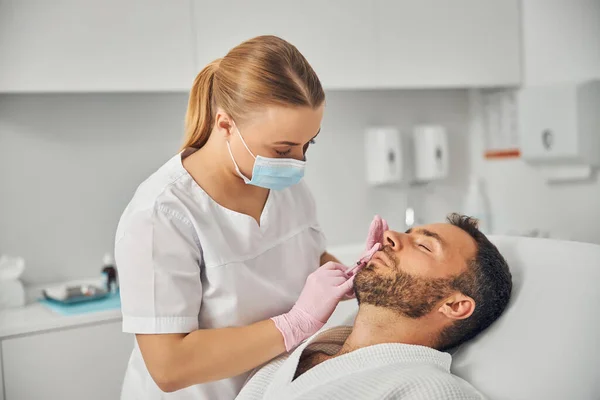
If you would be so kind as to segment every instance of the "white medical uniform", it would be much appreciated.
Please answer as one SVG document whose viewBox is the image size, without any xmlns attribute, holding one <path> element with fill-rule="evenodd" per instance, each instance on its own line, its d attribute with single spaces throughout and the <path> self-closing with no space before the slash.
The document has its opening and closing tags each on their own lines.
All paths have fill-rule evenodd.
<svg viewBox="0 0 600 400">
<path fill-rule="evenodd" d="M 120 282 L 124 332 L 146 334 L 186 333 L 199 329 L 245 326 L 289 311 L 299 296 L 308 275 L 319 266 L 320 257 L 325 250 L 325 240 L 317 222 L 314 201 L 305 182 L 281 191 L 271 191 L 258 224 L 252 217 L 221 207 L 202 190 L 183 167 L 181 154 L 170 160 L 140 186 L 121 217 L 116 236 L 115 253 Z M 162 392 L 151 378 L 136 342 L 127 368 L 122 391 L 122 399 L 231 400 L 239 393 L 248 374 L 190 387 L 171 393 Z"/>
</svg>

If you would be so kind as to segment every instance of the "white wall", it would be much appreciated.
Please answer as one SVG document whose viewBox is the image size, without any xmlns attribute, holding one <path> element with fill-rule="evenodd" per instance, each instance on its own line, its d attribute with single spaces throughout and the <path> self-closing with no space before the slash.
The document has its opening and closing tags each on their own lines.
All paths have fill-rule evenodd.
<svg viewBox="0 0 600 400">
<path fill-rule="evenodd" d="M 185 95 L 12 95 L 0 96 L 0 253 L 25 256 L 26 265 L 25 281 L 39 283 L 94 276 L 100 272 L 102 257 L 105 252 L 112 252 L 114 233 L 119 216 L 139 183 L 176 151 L 180 142 L 186 103 Z"/>
<path fill-rule="evenodd" d="M 114 232 L 119 216 L 139 183 L 178 150 L 187 98 L 182 94 L 91 94 L 57 95 L 0 95 L 0 253 L 25 256 L 27 263 L 25 281 L 32 283 L 43 283 L 99 274 L 103 252 L 112 251 Z M 452 169 L 451 183 L 455 189 L 440 189 L 438 200 L 421 203 L 423 221 L 457 208 L 458 190 L 467 171 L 467 98 L 465 90 L 443 91 L 335 92 L 327 94 L 327 109 L 322 132 L 309 154 L 307 180 L 313 189 L 319 209 L 320 219 L 332 245 L 362 242 L 374 213 L 382 213 L 396 229 L 404 229 L 403 222 L 405 198 L 401 189 L 372 189 L 366 186 L 364 176 L 363 130 L 371 124 L 393 124 L 407 130 L 415 123 L 438 122 L 447 126 L 451 135 Z M 419 203 L 421 189 L 414 197 L 414 202 Z"/>
<path fill-rule="evenodd" d="M 480 119 L 476 109 L 481 105 L 475 101 L 472 105 L 472 118 L 471 123 L 472 139 L 471 164 L 487 181 L 494 219 L 494 226 L 497 234 L 515 230 L 525 231 L 537 228 L 548 232 L 555 237 L 567 239 L 600 243 L 600 180 L 596 177 L 592 182 L 571 184 L 547 184 L 537 170 L 518 159 L 510 160 L 485 161 L 482 157 L 483 152 Z M 563 82 L 576 82 L 600 78 L 600 0 L 523 0 L 524 86 L 542 85 Z"/>
</svg>

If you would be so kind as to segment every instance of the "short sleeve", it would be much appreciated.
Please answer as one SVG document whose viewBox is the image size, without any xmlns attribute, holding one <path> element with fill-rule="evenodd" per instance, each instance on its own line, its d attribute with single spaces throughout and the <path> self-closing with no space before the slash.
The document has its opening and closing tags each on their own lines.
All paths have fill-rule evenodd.
<svg viewBox="0 0 600 400">
<path fill-rule="evenodd" d="M 202 297 L 202 288 L 200 270 L 202 255 L 199 241 L 191 223 L 180 213 L 159 206 L 152 210 L 138 212 L 129 216 L 115 245 L 115 257 L 119 278 L 124 332 L 146 334 L 187 333 L 198 329 L 198 318 Z"/>
</svg>

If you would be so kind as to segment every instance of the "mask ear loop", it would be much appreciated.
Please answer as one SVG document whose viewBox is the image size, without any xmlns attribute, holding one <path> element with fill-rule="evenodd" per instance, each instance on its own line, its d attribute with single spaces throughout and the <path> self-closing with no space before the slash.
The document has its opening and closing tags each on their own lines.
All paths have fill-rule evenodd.
<svg viewBox="0 0 600 400">
<path fill-rule="evenodd" d="M 245 175 L 242 174 L 232 153 L 231 148 L 229 142 L 227 142 L 227 145 L 229 153 L 234 165 L 235 169 L 237 173 L 244 181 L 246 183 L 250 182 L 250 178 L 249 180 Z"/>
<path fill-rule="evenodd" d="M 241 136 L 241 132 L 234 121 L 232 120 L 233 125 L 237 131 L 239 136 L 240 136 L 242 142 L 247 150 L 252 156 L 255 160 L 256 158 L 256 157 L 249 148 L 246 143 L 242 135 Z"/>
<path fill-rule="evenodd" d="M 235 169 L 237 173 L 244 181 L 247 184 L 251 182 L 251 179 L 247 178 L 241 171 L 238 166 L 237 162 L 236 162 L 232 152 L 229 140 L 227 140 L 227 147 L 232 161 L 234 165 Z M 242 141 L 242 142 L 252 156 L 256 159 L 244 141 L 239 130 L 235 124 L 232 119 L 233 124 L 238 132 Z"/>
</svg>

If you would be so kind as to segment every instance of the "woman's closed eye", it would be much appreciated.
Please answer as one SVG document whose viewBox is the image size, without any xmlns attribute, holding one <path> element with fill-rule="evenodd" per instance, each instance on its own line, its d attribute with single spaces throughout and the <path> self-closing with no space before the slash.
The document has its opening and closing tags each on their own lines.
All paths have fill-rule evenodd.
<svg viewBox="0 0 600 400">
<path fill-rule="evenodd" d="M 279 150 L 275 149 L 275 152 L 280 156 L 286 156 L 290 154 L 292 149 L 290 148 L 289 148 L 285 150 Z M 316 141 L 313 137 L 308 143 L 304 145 L 303 151 L 305 152 L 309 145 L 313 145 L 317 142 Z"/>
<path fill-rule="evenodd" d="M 280 156 L 285 156 L 290 154 L 291 150 L 291 148 L 288 149 L 284 151 L 279 150 L 275 150 L 276 153 Z"/>
</svg>

